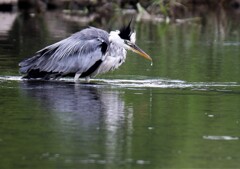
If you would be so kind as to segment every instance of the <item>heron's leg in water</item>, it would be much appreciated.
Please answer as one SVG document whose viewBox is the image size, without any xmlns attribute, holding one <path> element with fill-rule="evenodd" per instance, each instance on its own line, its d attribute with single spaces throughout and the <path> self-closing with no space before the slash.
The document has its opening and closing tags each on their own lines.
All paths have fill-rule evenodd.
<svg viewBox="0 0 240 169">
<path fill-rule="evenodd" d="M 80 73 L 76 73 L 74 79 L 75 82 L 78 82 L 78 80 L 81 75 Z"/>
<path fill-rule="evenodd" d="M 86 84 L 87 83 L 91 82 L 90 81 L 90 77 L 89 76 L 85 77 Z"/>
</svg>

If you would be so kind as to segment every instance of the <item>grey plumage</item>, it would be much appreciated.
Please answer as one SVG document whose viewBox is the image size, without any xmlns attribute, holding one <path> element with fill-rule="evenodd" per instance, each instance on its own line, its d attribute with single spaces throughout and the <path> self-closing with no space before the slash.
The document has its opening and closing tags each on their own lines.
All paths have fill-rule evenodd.
<svg viewBox="0 0 240 169">
<path fill-rule="evenodd" d="M 116 69 L 125 61 L 126 57 L 126 49 L 130 49 L 148 59 L 152 59 L 149 56 L 134 44 L 135 40 L 135 33 L 131 32 L 130 25 L 129 23 L 128 27 L 121 29 L 121 31 L 113 31 L 109 33 L 103 30 L 97 28 L 91 27 L 82 30 L 61 41 L 46 47 L 36 53 L 34 56 L 19 63 L 20 69 L 20 73 L 25 74 L 24 78 L 30 79 L 34 78 L 49 79 L 54 79 L 66 76 L 74 76 L 75 81 L 80 77 L 85 77 L 87 81 L 91 77 L 93 77 L 101 73 L 104 73 Z"/>
<path fill-rule="evenodd" d="M 24 76 L 27 78 L 36 78 L 38 73 L 40 78 L 44 78 L 46 79 L 59 77 L 73 74 L 78 73 L 82 74 L 88 70 L 99 60 L 104 61 L 105 57 L 105 53 L 109 44 L 108 38 L 109 34 L 106 31 L 91 27 L 83 30 L 74 34 L 68 38 L 54 44 L 46 47 L 36 53 L 36 55 L 31 58 L 27 59 L 23 61 L 19 64 L 20 68 L 20 73 L 28 75 Z"/>
</svg>

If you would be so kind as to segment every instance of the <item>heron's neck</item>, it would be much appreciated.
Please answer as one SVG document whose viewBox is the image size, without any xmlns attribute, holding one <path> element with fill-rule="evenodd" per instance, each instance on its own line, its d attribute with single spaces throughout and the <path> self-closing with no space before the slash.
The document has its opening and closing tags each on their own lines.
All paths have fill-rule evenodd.
<svg viewBox="0 0 240 169">
<path fill-rule="evenodd" d="M 110 32 L 109 39 L 110 43 L 113 43 L 119 47 L 125 48 L 124 40 L 120 38 L 119 33 L 119 32 L 117 29 L 116 31 L 112 31 Z"/>
</svg>

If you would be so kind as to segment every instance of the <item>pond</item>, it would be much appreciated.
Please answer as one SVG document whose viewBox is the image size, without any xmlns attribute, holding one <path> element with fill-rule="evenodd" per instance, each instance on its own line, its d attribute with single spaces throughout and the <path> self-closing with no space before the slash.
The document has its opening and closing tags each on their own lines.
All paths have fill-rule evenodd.
<svg viewBox="0 0 240 169">
<path fill-rule="evenodd" d="M 216 16 L 212 16 L 203 21 L 197 21 L 172 24 L 152 22 L 136 22 L 135 27 L 137 34 L 137 44 L 153 58 L 153 64 L 133 53 L 128 52 L 127 60 L 119 69 L 97 77 L 89 84 L 81 83 L 76 84 L 70 79 L 65 79 L 58 81 L 28 81 L 22 80 L 18 72 L 18 63 L 23 59 L 32 55 L 37 51 L 45 46 L 60 40 L 87 26 L 86 23 L 70 21 L 60 14 L 49 12 L 43 15 L 32 15 L 28 16 L 16 13 L 0 13 L 0 18 L 6 18 L 8 27 L 3 27 L 0 31 L 0 141 L 0 168 L 33 168 L 37 169 L 64 168 L 186 168 L 239 168 L 240 152 L 240 75 L 240 24 L 233 18 L 222 20 Z M 112 19 L 108 21 L 92 23 L 90 25 L 102 28 L 109 31 L 117 28 L 128 21 L 128 18 Z"/>
</svg>

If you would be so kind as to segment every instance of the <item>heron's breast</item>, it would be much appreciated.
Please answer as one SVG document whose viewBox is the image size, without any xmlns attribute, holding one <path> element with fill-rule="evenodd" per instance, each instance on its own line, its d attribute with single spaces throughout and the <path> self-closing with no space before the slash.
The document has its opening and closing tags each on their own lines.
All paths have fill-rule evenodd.
<svg viewBox="0 0 240 169">
<path fill-rule="evenodd" d="M 113 47 L 111 48 L 106 52 L 105 57 L 102 63 L 99 67 L 97 74 L 108 72 L 108 71 L 116 69 L 121 65 L 122 65 L 122 62 L 123 64 L 126 58 L 126 50 L 123 48 L 119 48 Z"/>
</svg>

